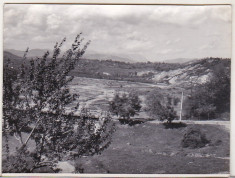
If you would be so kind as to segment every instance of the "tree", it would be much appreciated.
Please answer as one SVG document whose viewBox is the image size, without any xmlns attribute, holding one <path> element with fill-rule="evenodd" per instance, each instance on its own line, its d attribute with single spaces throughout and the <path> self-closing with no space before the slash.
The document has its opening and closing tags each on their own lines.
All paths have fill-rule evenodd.
<svg viewBox="0 0 235 178">
<path fill-rule="evenodd" d="M 216 67 L 213 72 L 213 75 L 211 80 L 208 84 L 208 89 L 211 93 L 211 90 L 214 94 L 213 100 L 214 104 L 217 109 L 217 112 L 223 112 L 230 111 L 230 84 L 231 79 L 230 75 L 231 67 L 230 60 L 228 61 L 229 65 L 228 67 L 223 63 L 223 59 L 221 59 L 221 63 L 218 65 Z"/>
<path fill-rule="evenodd" d="M 116 93 L 113 99 L 109 104 L 110 110 L 110 112 L 116 115 L 117 116 L 119 116 L 124 119 L 129 119 L 135 115 L 140 111 L 141 107 L 141 102 L 139 98 L 136 94 L 137 93 L 132 92 L 128 94 L 128 95 L 124 93 L 125 94 L 119 95 L 120 94 Z"/>
<path fill-rule="evenodd" d="M 166 121 L 171 124 L 172 121 L 177 117 L 173 107 L 171 103 L 172 98 L 168 97 L 170 96 L 165 97 L 156 89 L 149 93 L 147 97 L 147 101 L 146 106 L 147 104 L 147 110 L 150 116 L 161 121 L 167 120 Z"/>
<path fill-rule="evenodd" d="M 226 61 L 219 60 L 217 65 L 214 67 L 213 71 L 212 76 L 209 82 L 200 85 L 196 87 L 195 91 L 191 97 L 189 101 L 185 101 L 189 103 L 190 107 L 190 115 L 191 115 L 198 118 L 199 119 L 211 119 L 215 117 L 224 112 L 229 112 L 230 110 L 230 67 L 228 67 L 224 64 Z"/>
<path fill-rule="evenodd" d="M 16 171 L 23 172 L 31 172 L 36 168 L 49 163 L 52 167 L 58 161 L 62 160 L 66 157 L 75 158 L 84 155 L 90 155 L 97 154 L 104 150 L 111 142 L 111 137 L 114 130 L 114 126 L 111 122 L 111 117 L 108 115 L 95 119 L 86 113 L 81 113 L 80 116 L 75 116 L 74 113 L 77 109 L 79 105 L 77 101 L 79 95 L 75 94 L 71 94 L 68 85 L 74 78 L 68 74 L 73 70 L 83 54 L 84 54 L 90 42 L 87 42 L 83 47 L 81 44 L 83 40 L 80 33 L 76 38 L 70 49 L 66 51 L 62 57 L 59 57 L 62 46 L 66 40 L 65 38 L 61 43 L 56 43 L 53 51 L 52 58 L 49 58 L 48 50 L 41 59 L 31 60 L 28 65 L 27 53 L 28 48 L 24 56 L 24 62 L 21 67 L 20 72 L 16 79 L 9 79 L 10 74 L 9 65 L 4 65 L 3 114 L 3 135 L 5 136 L 7 151 L 6 160 L 10 160 L 8 141 L 8 135 L 14 135 L 19 140 L 18 149 L 18 155 L 24 154 L 28 156 L 28 144 L 29 140 L 34 140 L 36 147 L 33 153 L 32 152 L 34 165 L 29 169 L 23 169 L 17 168 L 11 165 L 5 165 L 3 172 L 12 172 Z M 66 106 L 71 103 L 75 103 L 70 112 L 66 111 Z M 27 132 L 27 139 L 24 140 L 22 134 Z"/>
</svg>

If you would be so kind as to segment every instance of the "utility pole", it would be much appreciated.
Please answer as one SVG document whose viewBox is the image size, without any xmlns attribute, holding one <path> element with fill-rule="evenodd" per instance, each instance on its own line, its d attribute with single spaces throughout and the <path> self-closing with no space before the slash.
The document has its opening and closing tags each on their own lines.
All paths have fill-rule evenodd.
<svg viewBox="0 0 235 178">
<path fill-rule="evenodd" d="M 182 114 L 183 100 L 183 90 L 182 92 L 181 100 L 180 113 L 180 122 L 182 119 Z"/>
</svg>

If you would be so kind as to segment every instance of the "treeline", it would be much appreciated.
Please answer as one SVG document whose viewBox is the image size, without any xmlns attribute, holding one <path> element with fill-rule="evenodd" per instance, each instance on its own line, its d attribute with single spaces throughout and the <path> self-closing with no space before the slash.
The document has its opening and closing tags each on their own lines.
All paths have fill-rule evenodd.
<svg viewBox="0 0 235 178">
<path fill-rule="evenodd" d="M 171 70 L 176 69 L 182 66 L 183 65 L 178 64 L 162 63 L 155 62 L 155 63 L 150 62 L 136 63 L 128 63 L 116 61 L 108 60 L 93 60 L 83 59 L 76 68 L 76 69 L 71 72 L 70 74 L 74 76 L 84 77 L 95 78 L 103 79 L 116 80 L 121 80 L 137 82 L 151 83 L 152 82 L 152 78 L 155 74 L 151 72 L 147 72 L 147 73 L 143 75 L 142 75 L 137 74 L 142 71 L 167 71 Z"/>
</svg>

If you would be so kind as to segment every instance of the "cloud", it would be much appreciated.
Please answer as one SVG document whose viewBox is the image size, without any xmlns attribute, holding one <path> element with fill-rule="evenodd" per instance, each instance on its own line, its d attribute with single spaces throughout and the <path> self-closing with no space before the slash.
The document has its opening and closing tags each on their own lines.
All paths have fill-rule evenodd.
<svg viewBox="0 0 235 178">
<path fill-rule="evenodd" d="M 210 44 L 206 44 L 199 47 L 200 50 L 205 50 L 203 51 L 211 49 L 215 49 L 216 45 L 215 43 L 208 43 Z"/>
<path fill-rule="evenodd" d="M 171 39 L 166 41 L 165 45 L 167 46 L 180 42 L 182 40 L 179 38 L 175 38 L 177 39 Z"/>
<path fill-rule="evenodd" d="M 50 14 L 47 18 L 47 25 L 49 29 L 55 30 L 59 28 L 62 23 L 61 17 L 59 16 L 54 15 L 56 14 Z"/>
<path fill-rule="evenodd" d="M 55 42 L 63 39 L 63 37 L 67 37 L 67 44 L 70 44 L 74 38 L 78 33 L 82 32 L 86 40 L 93 41 L 87 50 L 96 51 L 100 53 L 110 53 L 133 54 L 135 53 L 150 59 L 154 60 L 158 58 L 202 57 L 208 54 L 215 56 L 223 55 L 228 58 L 231 54 L 231 6 L 195 6 L 151 5 L 39 5 L 19 4 L 15 5 L 11 4 L 4 5 L 4 47 L 8 48 L 23 49 L 30 45 L 31 48 L 51 48 Z M 215 41 L 212 46 L 213 39 Z"/>
</svg>

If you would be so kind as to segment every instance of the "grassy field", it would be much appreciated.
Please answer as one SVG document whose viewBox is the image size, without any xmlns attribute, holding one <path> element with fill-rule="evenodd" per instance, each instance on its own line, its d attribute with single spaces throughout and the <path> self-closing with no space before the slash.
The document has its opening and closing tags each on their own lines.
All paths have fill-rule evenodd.
<svg viewBox="0 0 235 178">
<path fill-rule="evenodd" d="M 121 173 L 130 174 L 195 174 L 201 173 L 200 174 L 229 173 L 229 132 L 223 129 L 223 127 L 215 125 L 188 125 L 184 127 L 176 129 L 165 129 L 163 125 L 147 122 L 145 123 L 131 127 L 126 125 L 118 125 L 117 130 L 113 136 L 113 141 L 109 148 L 100 155 L 98 155 L 91 157 L 84 157 L 76 161 L 76 165 L 83 168 L 85 173 L 112 173 L 117 174 Z M 195 149 L 184 148 L 180 145 L 184 134 L 189 128 L 200 128 L 201 130 L 211 142 L 206 147 Z"/>
</svg>

